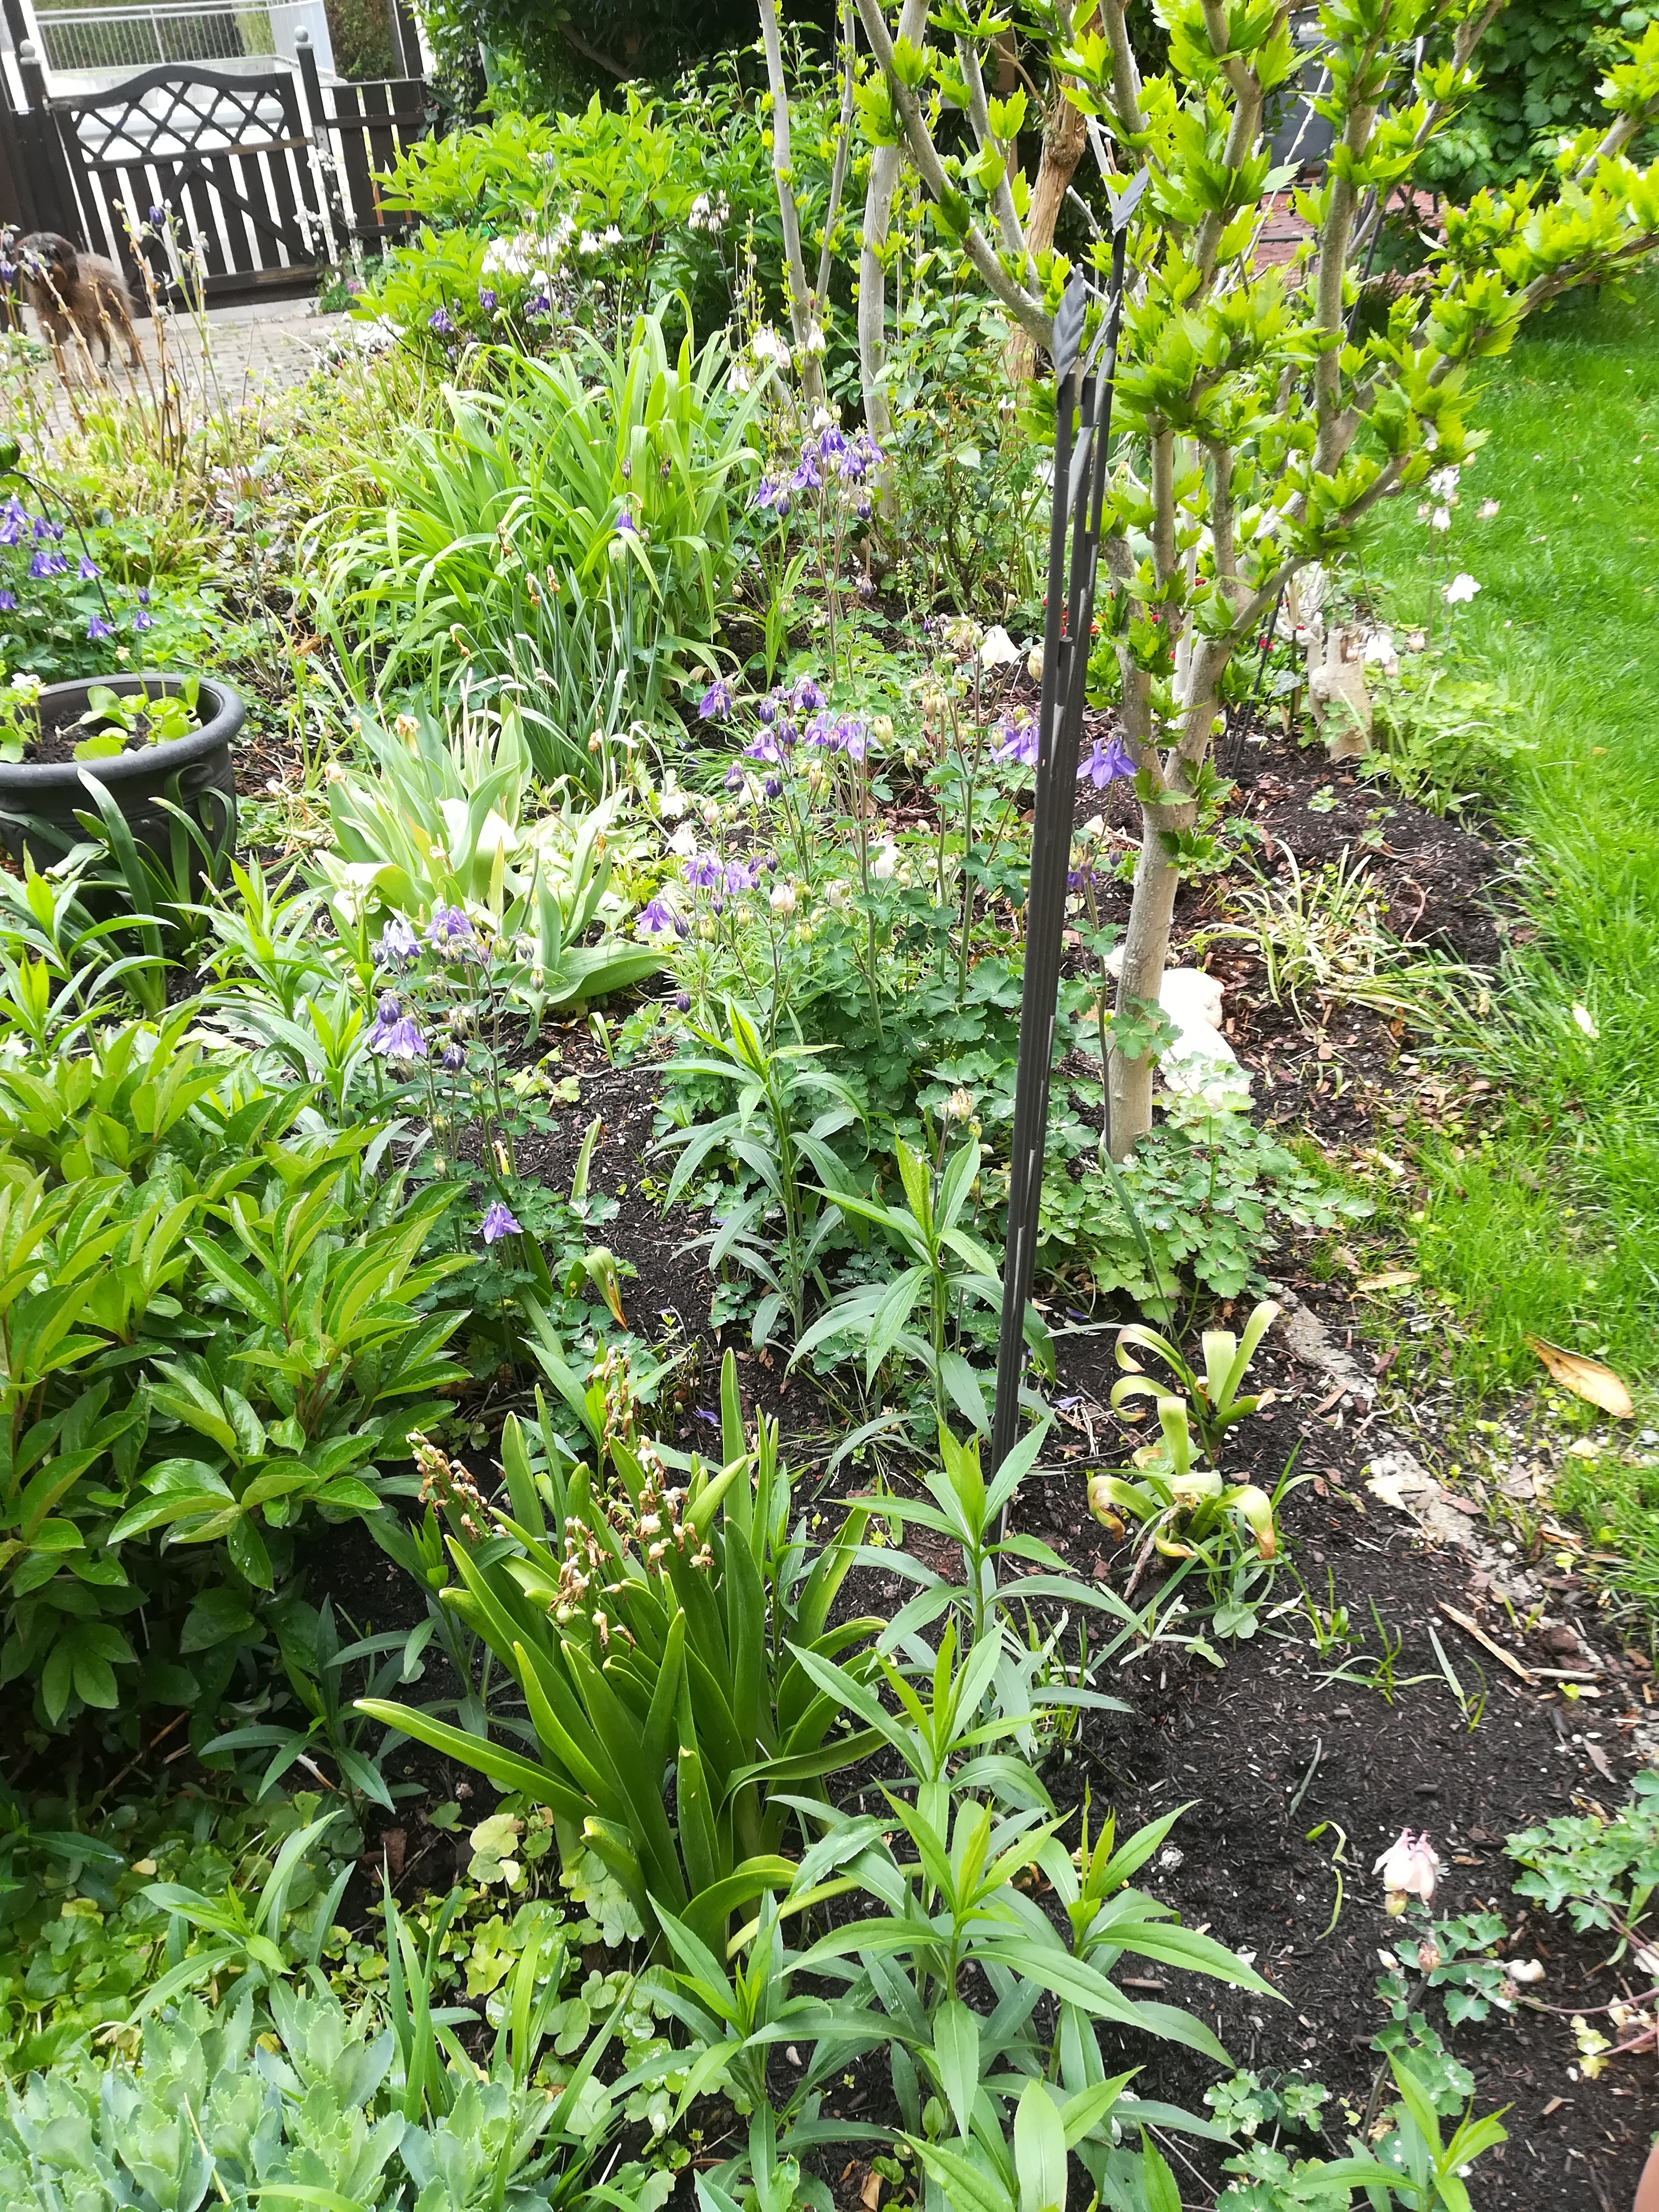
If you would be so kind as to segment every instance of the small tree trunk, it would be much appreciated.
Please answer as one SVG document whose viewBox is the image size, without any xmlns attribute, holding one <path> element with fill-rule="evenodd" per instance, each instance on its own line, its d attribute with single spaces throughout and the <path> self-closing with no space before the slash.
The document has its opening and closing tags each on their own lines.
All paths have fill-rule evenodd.
<svg viewBox="0 0 1659 2212">
<path fill-rule="evenodd" d="M 1116 1012 L 1127 1015 L 1144 1004 L 1157 1004 L 1166 961 L 1180 870 L 1176 860 L 1166 853 L 1160 832 L 1191 824 L 1195 807 L 1142 804 L 1143 836 L 1134 880 L 1116 1003 Z M 1127 1058 L 1114 1044 L 1109 1057 L 1110 1148 L 1114 1159 L 1123 1160 L 1151 1127 L 1154 1055 L 1149 1052 L 1136 1060 Z"/>
<path fill-rule="evenodd" d="M 794 347 L 804 395 L 814 406 L 823 404 L 824 389 L 821 356 L 811 347 L 817 320 L 805 270 L 797 207 L 793 190 L 788 92 L 785 77 L 776 0 L 760 0 L 760 15 L 773 107 L 773 163 L 785 249 L 785 263 Z"/>
<path fill-rule="evenodd" d="M 893 198 L 899 175 L 902 147 L 898 144 L 877 147 L 872 155 L 861 234 L 857 315 L 862 399 L 867 431 L 878 447 L 884 450 L 891 435 L 891 413 L 882 374 L 885 360 L 885 272 L 881 255 L 888 237 Z M 904 0 L 898 34 L 918 43 L 925 27 L 927 0 Z M 896 495 L 893 486 L 893 471 L 886 472 L 877 503 L 884 521 L 890 525 L 896 518 Z"/>
</svg>

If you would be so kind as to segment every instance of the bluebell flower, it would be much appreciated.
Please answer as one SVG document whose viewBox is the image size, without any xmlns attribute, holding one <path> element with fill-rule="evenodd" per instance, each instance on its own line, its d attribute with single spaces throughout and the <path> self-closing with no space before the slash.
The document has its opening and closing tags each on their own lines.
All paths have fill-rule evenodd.
<svg viewBox="0 0 1659 2212">
<path fill-rule="evenodd" d="M 491 1244 L 508 1236 L 522 1233 L 521 1225 L 504 1203 L 496 1200 L 486 1210 L 480 1224 L 480 1233 L 486 1244 Z"/>
<path fill-rule="evenodd" d="M 716 678 L 709 685 L 702 696 L 698 711 L 700 720 L 724 720 L 730 714 L 732 706 L 732 695 L 730 683 L 726 678 Z"/>
<path fill-rule="evenodd" d="M 102 641 L 112 638 L 115 634 L 113 625 L 95 612 L 88 619 L 87 637 L 88 641 Z"/>
<path fill-rule="evenodd" d="M 613 527 L 618 536 L 636 536 L 640 533 L 627 504 L 619 508 Z"/>
<path fill-rule="evenodd" d="M 1096 788 L 1103 788 L 1114 781 L 1133 779 L 1137 767 L 1120 738 L 1114 737 L 1108 741 L 1095 739 L 1089 757 L 1080 763 L 1078 772 L 1079 781 L 1087 778 Z"/>
</svg>

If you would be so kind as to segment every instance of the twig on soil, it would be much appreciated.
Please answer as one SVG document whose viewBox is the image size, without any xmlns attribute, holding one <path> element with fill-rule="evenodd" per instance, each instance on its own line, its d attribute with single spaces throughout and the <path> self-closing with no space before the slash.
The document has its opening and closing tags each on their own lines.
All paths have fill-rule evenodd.
<svg viewBox="0 0 1659 2212">
<path fill-rule="evenodd" d="M 1531 1672 L 1519 1661 L 1498 1644 L 1468 1616 L 1443 1600 L 1438 1601 L 1438 1609 L 1523 1682 L 1531 1686 L 1534 1679 Z"/>
</svg>

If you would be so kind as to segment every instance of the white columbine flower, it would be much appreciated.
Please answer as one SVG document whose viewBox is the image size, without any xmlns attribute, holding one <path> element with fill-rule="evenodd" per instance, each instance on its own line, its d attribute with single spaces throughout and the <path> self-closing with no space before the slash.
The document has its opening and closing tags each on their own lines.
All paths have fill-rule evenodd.
<svg viewBox="0 0 1659 2212">
<path fill-rule="evenodd" d="M 1443 597 L 1447 605 L 1451 605 L 1471 601 L 1482 586 L 1472 575 L 1461 572 L 1452 579 L 1444 588 Z"/>
<path fill-rule="evenodd" d="M 1489 498 L 1483 501 L 1477 511 L 1479 520 L 1488 520 L 1497 515 L 1500 508 L 1500 503 L 1497 499 Z"/>
<path fill-rule="evenodd" d="M 795 913 L 797 902 L 797 895 L 793 886 L 787 884 L 781 884 L 775 886 L 770 894 L 769 904 L 773 914 L 781 919 L 787 919 Z"/>
<path fill-rule="evenodd" d="M 1004 665 L 1017 665 L 1022 657 L 1006 628 L 1000 624 L 994 624 L 988 630 L 980 650 L 981 663 L 987 670 Z"/>
<path fill-rule="evenodd" d="M 1403 1913 L 1409 1899 L 1415 1897 L 1426 1905 L 1432 1902 L 1440 1864 L 1425 1832 L 1414 1836 L 1409 1829 L 1403 1829 L 1398 1839 L 1376 1860 L 1373 1871 L 1382 1873 L 1387 1895 L 1387 1911 L 1395 1917 Z"/>
<path fill-rule="evenodd" d="M 1437 531 L 1444 532 L 1449 529 L 1451 518 L 1449 508 L 1442 507 L 1434 509 L 1429 518 L 1429 526 Z"/>
<path fill-rule="evenodd" d="M 763 325 L 754 333 L 750 342 L 750 349 L 757 362 L 781 369 L 787 368 L 790 362 L 789 349 L 779 333 L 769 326 Z"/>
<path fill-rule="evenodd" d="M 1458 465 L 1448 465 L 1431 473 L 1428 479 L 1428 489 L 1436 500 L 1447 504 L 1455 503 L 1457 496 L 1460 472 Z"/>
<path fill-rule="evenodd" d="M 892 880 L 897 867 L 897 854 L 894 841 L 889 836 L 883 842 L 870 861 L 870 873 L 878 880 L 884 882 Z"/>
</svg>

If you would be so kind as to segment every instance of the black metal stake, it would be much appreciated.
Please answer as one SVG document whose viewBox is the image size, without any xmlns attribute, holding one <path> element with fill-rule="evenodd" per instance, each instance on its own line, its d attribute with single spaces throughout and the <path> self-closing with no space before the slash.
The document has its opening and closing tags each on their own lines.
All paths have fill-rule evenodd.
<svg viewBox="0 0 1659 2212">
<path fill-rule="evenodd" d="M 1111 205 L 1113 249 L 1111 283 L 1103 328 L 1089 360 L 1079 365 L 1090 289 L 1080 272 L 1072 278 L 1055 319 L 1053 356 L 1057 385 L 1054 470 L 1034 815 L 992 1450 L 992 1468 L 1000 1466 L 1017 1439 L 1025 1310 L 1032 1279 L 1048 1112 L 1055 1016 L 1079 744 L 1108 458 L 1112 396 L 1126 270 L 1128 222 L 1147 182 L 1145 170 Z M 1073 539 L 1068 584 L 1066 545 L 1068 521 Z M 1079 412 L 1075 446 L 1071 417 Z"/>
</svg>

